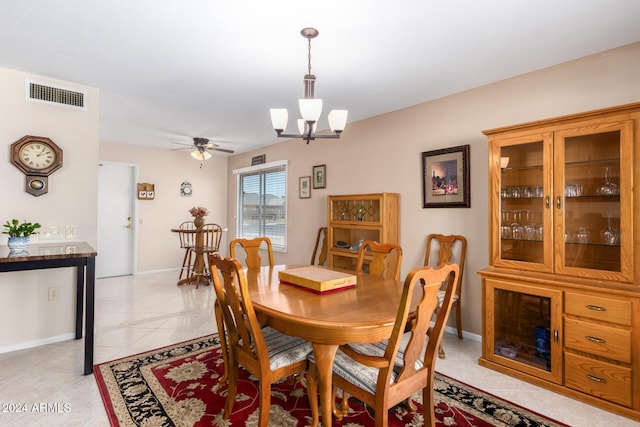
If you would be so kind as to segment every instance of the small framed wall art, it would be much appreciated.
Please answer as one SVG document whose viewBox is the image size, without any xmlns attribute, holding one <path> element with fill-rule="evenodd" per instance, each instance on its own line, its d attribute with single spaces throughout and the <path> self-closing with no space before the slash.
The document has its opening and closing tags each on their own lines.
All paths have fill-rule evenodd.
<svg viewBox="0 0 640 427">
<path fill-rule="evenodd" d="M 305 176 L 299 178 L 299 198 L 311 198 L 311 176 Z"/>
<path fill-rule="evenodd" d="M 154 184 L 146 183 L 138 183 L 138 199 L 141 200 L 151 200 L 155 198 L 155 193 Z"/>
<path fill-rule="evenodd" d="M 317 165 L 313 167 L 313 189 L 321 189 L 326 188 L 326 165 Z"/>
<path fill-rule="evenodd" d="M 423 208 L 470 207 L 470 172 L 469 145 L 424 152 L 422 154 L 422 175 L 423 197 Z"/>
</svg>

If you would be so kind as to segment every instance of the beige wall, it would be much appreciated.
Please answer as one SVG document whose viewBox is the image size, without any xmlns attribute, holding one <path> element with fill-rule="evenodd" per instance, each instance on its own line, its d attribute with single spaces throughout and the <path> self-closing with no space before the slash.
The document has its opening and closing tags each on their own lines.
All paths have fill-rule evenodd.
<svg viewBox="0 0 640 427">
<path fill-rule="evenodd" d="M 99 90 L 11 70 L 0 68 L 0 158 L 0 223 L 14 218 L 41 223 L 44 230 L 54 226 L 74 225 L 77 229 L 77 239 L 88 241 L 92 246 L 96 246 L 97 170 L 99 127 Z M 0 323 L 3 327 L 0 336 L 0 348 L 72 337 L 74 329 L 75 305 L 75 268 L 63 268 L 48 271 L 46 275 L 41 271 L 0 273 Z M 49 177 L 49 193 L 35 197 L 24 191 L 25 175 L 9 162 L 10 145 L 25 135 L 33 135 L 49 137 L 63 149 L 63 167 Z M 86 111 L 25 101 L 25 78 L 60 85 L 74 89 L 88 91 L 88 107 Z M 60 287 L 60 301 L 48 302 L 48 287 Z M 1 235 L 0 244 L 6 244 L 6 235 Z"/>
<path fill-rule="evenodd" d="M 201 163 L 190 156 L 188 151 L 173 151 L 166 149 L 156 149 L 130 145 L 100 142 L 99 160 L 137 165 L 138 175 L 137 182 L 147 182 L 155 185 L 155 199 L 137 201 L 137 213 L 138 217 L 136 233 L 137 239 L 137 266 L 134 271 L 141 273 L 178 268 L 181 264 L 183 253 L 178 247 L 178 236 L 169 230 L 184 221 L 193 219 L 187 210 L 194 206 L 203 206 L 208 208 L 210 212 L 207 221 L 218 223 L 223 227 L 227 226 L 226 212 L 227 162 L 226 158 L 215 153 L 211 159 Z M 180 185 L 184 180 L 192 183 L 193 197 L 180 197 Z M 226 248 L 226 233 L 220 246 Z"/>
<path fill-rule="evenodd" d="M 288 254 L 276 254 L 277 263 L 307 263 L 311 253 L 317 228 L 326 224 L 326 195 L 379 192 L 397 192 L 401 194 L 401 244 L 403 248 L 403 277 L 412 267 L 421 265 L 426 244 L 426 235 L 430 233 L 461 234 L 468 238 L 467 260 L 463 282 L 463 326 L 466 331 L 481 335 L 480 277 L 475 273 L 488 265 L 488 146 L 482 130 L 507 125 L 639 101 L 640 97 L 640 42 L 632 45 L 527 74 L 359 122 L 349 124 L 340 140 L 316 140 L 307 145 L 299 140 L 285 141 L 261 150 L 232 157 L 229 161 L 229 171 L 249 165 L 251 156 L 265 153 L 268 161 L 289 159 L 289 215 Z M 422 209 L 421 152 L 466 144 L 470 144 L 471 170 L 471 208 Z M 298 199 L 298 177 L 311 174 L 312 165 L 327 164 L 327 189 L 312 190 L 312 199 Z M 230 225 L 234 216 L 235 190 L 231 184 L 228 189 L 228 214 Z"/>
<path fill-rule="evenodd" d="M 156 200 L 138 202 L 138 263 L 135 271 L 144 272 L 177 268 L 181 260 L 176 237 L 168 229 L 189 217 L 187 210 L 198 203 L 212 210 L 211 219 L 229 227 L 228 238 L 234 235 L 235 179 L 230 171 L 250 165 L 251 156 L 265 153 L 268 161 L 289 159 L 289 252 L 275 254 L 278 263 L 308 263 L 317 228 L 326 224 L 326 195 L 388 191 L 401 193 L 401 243 L 404 250 L 403 275 L 422 262 L 426 234 L 434 232 L 463 234 L 468 238 L 469 248 L 463 287 L 463 326 L 466 331 L 481 334 L 480 280 L 476 272 L 488 264 L 487 143 L 480 130 L 632 102 L 640 101 L 640 43 L 631 45 L 359 122 L 350 123 L 340 140 L 318 140 L 307 145 L 298 140 L 282 142 L 257 151 L 224 158 L 215 156 L 199 169 L 199 164 L 186 153 L 99 142 L 99 90 L 63 82 L 59 84 L 89 91 L 89 108 L 87 112 L 24 102 L 25 77 L 57 83 L 53 80 L 0 68 L 0 148 L 0 197 L 0 222 L 15 217 L 41 222 L 45 227 L 76 225 L 79 238 L 96 246 L 97 160 L 128 163 L 138 165 L 138 181 L 156 184 Z M 0 336 L 0 352 L 73 335 L 73 270 L 61 269 L 45 276 L 37 272 L 0 273 L 0 322 L 8 326 Z M 423 209 L 421 198 L 421 151 L 471 144 L 471 209 Z M 50 193 L 37 198 L 24 193 L 24 175 L 8 162 L 9 145 L 26 134 L 49 136 L 64 149 L 64 167 L 50 176 Z M 298 199 L 298 177 L 311 175 L 312 165 L 327 164 L 327 189 L 312 190 L 312 199 Z M 179 184 L 185 179 L 194 185 L 194 197 L 179 197 Z M 48 286 L 61 286 L 61 302 L 47 302 Z"/>
</svg>

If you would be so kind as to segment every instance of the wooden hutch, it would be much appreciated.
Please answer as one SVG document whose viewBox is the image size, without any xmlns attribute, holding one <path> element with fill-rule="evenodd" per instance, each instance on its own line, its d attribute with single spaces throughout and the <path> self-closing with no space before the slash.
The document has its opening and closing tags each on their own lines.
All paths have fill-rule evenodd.
<svg viewBox="0 0 640 427">
<path fill-rule="evenodd" d="M 635 168 L 640 162 L 640 103 L 484 131 L 489 141 L 489 188 L 490 266 L 479 272 L 482 278 L 483 330 L 483 349 L 479 364 L 633 419 L 640 419 L 640 174 Z"/>
<path fill-rule="evenodd" d="M 391 243 L 399 245 L 400 233 L 400 195 L 396 193 L 377 193 L 375 194 L 338 195 L 328 196 L 327 202 L 328 216 L 328 263 L 329 267 L 351 270 L 355 270 L 359 251 L 354 247 L 362 240 L 372 240 L 381 243 Z M 365 256 L 365 262 L 369 259 Z"/>
</svg>

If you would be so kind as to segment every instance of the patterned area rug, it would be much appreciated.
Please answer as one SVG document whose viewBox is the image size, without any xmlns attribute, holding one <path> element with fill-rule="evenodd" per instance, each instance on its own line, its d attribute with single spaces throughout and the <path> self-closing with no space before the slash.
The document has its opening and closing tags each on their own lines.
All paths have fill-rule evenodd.
<svg viewBox="0 0 640 427">
<path fill-rule="evenodd" d="M 229 420 L 223 420 L 222 413 L 226 396 L 226 385 L 218 380 L 224 371 L 217 334 L 94 366 L 95 377 L 112 426 L 256 426 L 258 419 L 258 381 L 242 372 L 239 379 L 238 392 L 233 412 Z M 497 426 L 567 426 L 437 373 L 435 383 L 437 426 L 474 426 L 478 427 Z M 305 380 L 303 376 L 296 381 L 283 381 L 272 386 L 271 407 L 269 425 L 281 427 L 305 426 L 311 420 Z M 353 427 L 370 426 L 374 424 L 373 412 L 358 401 L 350 399 L 350 414 L 340 422 L 334 421 L 333 426 Z M 390 426 L 423 426 L 421 411 L 415 414 L 408 413 L 402 404 L 391 409 L 389 418 Z M 421 393 L 414 400 L 421 410 Z"/>
</svg>

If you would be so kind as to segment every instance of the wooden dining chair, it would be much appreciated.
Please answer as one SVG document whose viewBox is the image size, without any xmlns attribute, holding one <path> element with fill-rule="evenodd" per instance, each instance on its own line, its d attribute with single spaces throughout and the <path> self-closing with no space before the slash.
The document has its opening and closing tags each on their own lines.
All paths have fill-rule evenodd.
<svg viewBox="0 0 640 427">
<path fill-rule="evenodd" d="M 400 279 L 400 274 L 402 258 L 402 251 L 401 247 L 395 244 L 381 244 L 375 241 L 365 240 L 360 247 L 358 259 L 356 268 L 356 272 L 366 272 L 375 275 L 398 280 Z M 365 257 L 371 256 L 372 260 L 369 264 L 365 264 Z"/>
<path fill-rule="evenodd" d="M 235 250 L 238 245 L 244 249 L 246 257 L 245 258 L 245 263 L 247 268 L 258 268 L 262 265 L 261 260 L 262 262 L 259 252 L 262 246 L 266 248 L 268 256 L 269 264 L 272 268 L 274 265 L 274 260 L 271 240 L 267 237 L 257 237 L 252 239 L 244 239 L 240 238 L 232 240 L 230 243 L 229 253 L 231 258 L 236 258 L 235 254 Z"/>
<path fill-rule="evenodd" d="M 312 265 L 325 265 L 327 258 L 328 248 L 328 244 L 327 235 L 328 231 L 327 227 L 320 227 L 318 230 L 317 236 L 310 263 Z M 317 264 L 316 261 L 316 256 L 317 258 Z"/>
<path fill-rule="evenodd" d="M 462 280 L 465 262 L 467 240 L 463 235 L 453 235 L 429 234 L 427 237 L 427 242 L 424 262 L 424 266 L 436 267 L 448 263 L 456 263 L 459 267 L 459 273 L 457 277 L 458 283 L 457 289 L 453 299 L 453 305 L 455 309 L 457 334 L 459 339 L 463 338 L 462 332 L 461 309 Z M 444 297 L 446 289 L 445 284 L 438 294 L 441 301 Z M 439 350 L 439 358 L 445 358 L 445 353 L 442 345 Z"/>
<path fill-rule="evenodd" d="M 200 233 L 201 246 L 196 245 L 190 249 L 191 252 L 190 256 L 199 253 L 203 257 L 204 267 L 202 273 L 191 272 L 193 274 L 200 274 L 206 277 L 210 277 L 210 268 L 208 265 L 208 254 L 219 252 L 220 245 L 223 231 L 220 225 L 213 223 L 205 223 L 197 228 L 196 235 Z M 200 281 L 198 277 L 196 281 L 196 290 L 198 287 Z"/>
<path fill-rule="evenodd" d="M 186 278 L 191 274 L 192 262 L 191 254 L 190 250 L 195 247 L 195 232 L 193 232 L 196 228 L 193 221 L 185 221 L 180 224 L 178 228 L 179 229 L 178 234 L 180 242 L 180 248 L 184 249 L 184 254 L 183 261 L 178 280 L 181 280 L 186 269 Z"/>
<path fill-rule="evenodd" d="M 448 264 L 438 269 L 427 267 L 414 269 L 406 276 L 401 300 L 390 338 L 373 344 L 355 343 L 340 346 L 336 354 L 333 366 L 332 383 L 344 391 L 375 410 L 375 427 L 388 427 L 389 409 L 406 399 L 410 412 L 417 410 L 410 397 L 422 389 L 424 425 L 435 426 L 433 385 L 437 350 L 444 330 L 457 284 L 458 265 Z M 312 424 L 318 421 L 318 374 L 314 356 L 310 354 L 309 359 L 308 390 L 313 419 Z M 448 282 L 448 287 L 442 307 L 438 310 L 438 292 L 444 280 Z M 339 420 L 348 414 L 345 408 L 334 408 L 334 414 Z M 415 321 L 408 323 L 408 315 L 415 306 Z M 406 324 L 410 325 L 408 340 L 403 339 Z M 432 316 L 437 311 L 435 323 L 428 334 Z M 331 425 L 331 421 L 323 420 L 323 425 Z M 414 292 L 416 287 L 421 288 L 423 292 Z"/>
<path fill-rule="evenodd" d="M 311 344 L 301 339 L 285 335 L 269 327 L 262 327 L 258 321 L 249 294 L 248 285 L 244 269 L 238 260 L 231 258 L 223 258 L 218 254 L 211 254 L 209 259 L 217 302 L 224 323 L 227 357 L 225 364 L 228 387 L 223 419 L 229 419 L 236 399 L 238 376 L 240 365 L 259 380 L 259 413 L 258 426 L 267 427 L 270 409 L 271 395 L 271 384 L 283 378 L 306 371 L 308 364 L 307 357 L 312 351 Z"/>
</svg>

